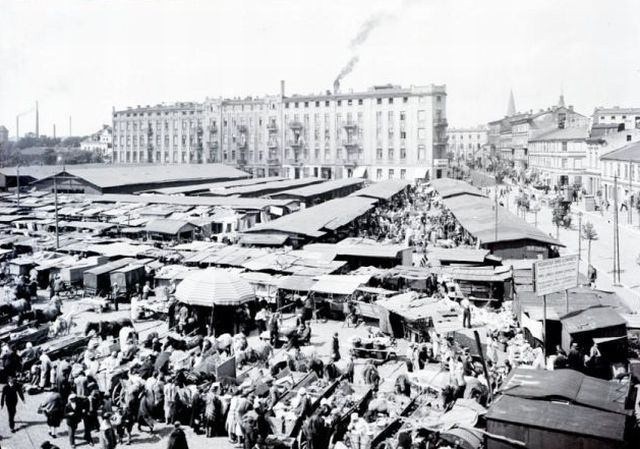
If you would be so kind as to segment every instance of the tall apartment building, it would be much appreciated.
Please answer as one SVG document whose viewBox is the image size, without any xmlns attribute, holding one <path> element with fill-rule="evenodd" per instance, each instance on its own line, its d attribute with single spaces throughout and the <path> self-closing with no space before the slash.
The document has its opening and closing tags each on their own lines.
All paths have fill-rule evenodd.
<svg viewBox="0 0 640 449">
<path fill-rule="evenodd" d="M 182 103 L 132 108 L 114 112 L 114 162 L 129 163 L 151 162 L 174 163 L 220 162 L 237 166 L 259 177 L 278 175 L 293 178 L 312 176 L 331 178 L 360 176 L 372 179 L 411 179 L 441 176 L 446 166 L 446 87 L 435 85 L 405 88 L 389 85 L 374 87 L 365 92 L 338 92 L 306 96 L 286 96 L 282 82 L 280 95 L 229 99 L 208 98 L 202 103 Z"/>
<path fill-rule="evenodd" d="M 189 102 L 170 104 L 160 104 L 153 106 L 138 107 L 119 111 L 113 111 L 113 163 L 201 163 L 209 160 L 203 145 L 203 105 L 199 103 Z"/>
</svg>

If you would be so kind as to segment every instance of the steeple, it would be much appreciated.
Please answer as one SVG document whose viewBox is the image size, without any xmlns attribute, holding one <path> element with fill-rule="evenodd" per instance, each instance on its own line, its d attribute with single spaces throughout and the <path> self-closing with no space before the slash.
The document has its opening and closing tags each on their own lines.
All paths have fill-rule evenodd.
<svg viewBox="0 0 640 449">
<path fill-rule="evenodd" d="M 511 89 L 510 94 L 509 101 L 507 111 L 507 116 L 511 116 L 515 115 L 516 112 L 515 103 L 513 92 Z"/>
<path fill-rule="evenodd" d="M 558 107 L 565 107 L 565 102 L 564 97 L 562 89 L 561 92 L 558 103 Z"/>
</svg>

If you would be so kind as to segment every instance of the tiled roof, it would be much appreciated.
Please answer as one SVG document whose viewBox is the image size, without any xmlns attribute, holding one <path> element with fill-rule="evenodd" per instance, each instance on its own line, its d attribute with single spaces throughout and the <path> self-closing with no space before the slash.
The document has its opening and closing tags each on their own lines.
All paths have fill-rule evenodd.
<svg viewBox="0 0 640 449">
<path fill-rule="evenodd" d="M 640 142 L 633 142 L 629 144 L 601 156 L 601 160 L 609 160 L 629 162 L 640 162 Z"/>
<path fill-rule="evenodd" d="M 579 127 L 570 127 L 561 129 L 555 128 L 543 131 L 532 138 L 529 142 L 540 141 L 547 141 L 570 140 L 578 140 L 587 139 L 589 136 L 589 128 L 586 126 L 581 126 Z"/>
</svg>

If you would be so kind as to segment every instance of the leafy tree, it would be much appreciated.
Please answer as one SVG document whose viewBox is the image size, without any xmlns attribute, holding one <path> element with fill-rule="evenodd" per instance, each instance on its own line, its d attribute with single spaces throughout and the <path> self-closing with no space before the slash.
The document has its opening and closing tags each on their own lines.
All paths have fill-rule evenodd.
<svg viewBox="0 0 640 449">
<path fill-rule="evenodd" d="M 582 228 L 582 238 L 588 241 L 588 264 L 591 265 L 591 245 L 592 241 L 597 239 L 598 235 L 592 223 L 587 221 Z"/>
</svg>

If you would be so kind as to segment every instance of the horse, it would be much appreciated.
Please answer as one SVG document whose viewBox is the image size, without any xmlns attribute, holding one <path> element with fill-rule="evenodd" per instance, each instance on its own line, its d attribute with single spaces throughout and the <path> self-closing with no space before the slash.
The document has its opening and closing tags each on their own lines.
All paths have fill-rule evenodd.
<svg viewBox="0 0 640 449">
<path fill-rule="evenodd" d="M 134 327 L 132 321 L 128 318 L 121 318 L 121 319 L 109 321 L 99 321 L 87 323 L 84 334 L 87 335 L 92 331 L 103 339 L 109 337 L 118 338 L 120 330 L 124 327 Z"/>
<path fill-rule="evenodd" d="M 255 346 L 250 346 L 243 350 L 235 352 L 236 362 L 237 366 L 242 366 L 246 364 L 255 363 L 260 363 L 268 361 L 273 353 L 273 347 L 268 342 L 258 341 Z"/>
<path fill-rule="evenodd" d="M 56 337 L 65 335 L 69 335 L 72 327 L 76 326 L 73 317 L 73 313 L 69 313 L 62 316 L 57 317 L 51 326 L 49 330 L 49 337 Z"/>
</svg>

